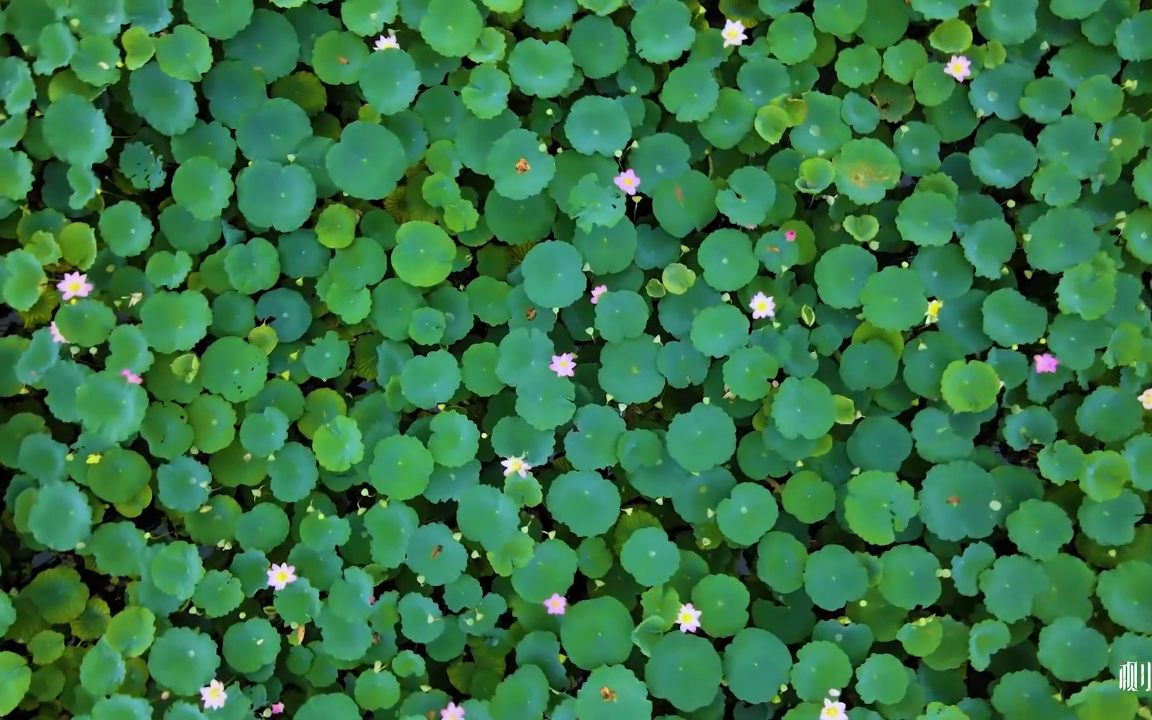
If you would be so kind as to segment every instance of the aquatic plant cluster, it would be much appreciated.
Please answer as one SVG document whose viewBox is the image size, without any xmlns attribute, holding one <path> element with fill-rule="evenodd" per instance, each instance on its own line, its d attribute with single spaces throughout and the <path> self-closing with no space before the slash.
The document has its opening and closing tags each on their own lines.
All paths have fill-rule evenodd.
<svg viewBox="0 0 1152 720">
<path fill-rule="evenodd" d="M 0 458 L 4 478 L 0 575 L 0 717 L 90 720 L 654 720 L 1134 720 L 1152 696 L 1152 526 L 1141 524 L 1152 483 L 1152 317 L 1146 271 L 1152 260 L 1152 12 L 1136 0 L 83 0 L 7 0 L 0 9 Z"/>
</svg>

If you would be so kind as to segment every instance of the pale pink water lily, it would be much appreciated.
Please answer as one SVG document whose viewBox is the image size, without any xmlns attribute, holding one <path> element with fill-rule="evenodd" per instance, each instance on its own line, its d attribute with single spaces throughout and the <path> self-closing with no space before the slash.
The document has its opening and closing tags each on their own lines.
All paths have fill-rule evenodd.
<svg viewBox="0 0 1152 720">
<path fill-rule="evenodd" d="M 398 41 L 394 32 L 391 32 L 387 35 L 381 34 L 375 43 L 374 48 L 378 51 L 388 49 L 400 49 L 399 46 Z"/>
<path fill-rule="evenodd" d="M 574 377 L 575 362 L 573 354 L 569 353 L 564 353 L 552 357 L 552 361 L 548 369 L 556 373 L 558 377 Z"/>
<path fill-rule="evenodd" d="M 796 231 L 792 230 L 786 230 L 785 233 L 785 239 L 787 242 L 791 242 L 795 241 L 796 237 Z"/>
<path fill-rule="evenodd" d="M 143 381 L 142 377 L 134 374 L 128 369 L 123 369 L 120 374 L 124 377 L 129 384 L 141 385 Z"/>
<path fill-rule="evenodd" d="M 206 710 L 219 709 L 224 707 L 227 699 L 227 695 L 223 684 L 214 678 L 207 687 L 201 688 L 200 693 L 203 705 Z"/>
<path fill-rule="evenodd" d="M 846 707 L 843 702 L 835 701 L 826 698 L 820 714 L 820 720 L 849 720 L 846 711 Z"/>
<path fill-rule="evenodd" d="M 963 56 L 952 56 L 945 69 L 945 73 L 949 75 L 961 83 L 966 79 L 971 76 L 971 63 L 969 59 Z"/>
<path fill-rule="evenodd" d="M 752 311 L 752 315 L 753 319 L 774 318 L 775 312 L 775 303 L 774 298 L 766 296 L 763 292 L 758 292 L 750 301 L 749 306 Z"/>
<path fill-rule="evenodd" d="M 735 20 L 726 20 L 725 26 L 722 32 L 722 36 L 724 39 L 723 47 L 737 46 L 741 45 L 746 40 L 745 27 L 742 22 Z"/>
<path fill-rule="evenodd" d="M 630 196 L 634 195 L 642 182 L 631 168 L 615 177 L 614 182 L 617 187 L 626 194 Z"/>
<path fill-rule="evenodd" d="M 62 300 L 67 301 L 77 297 L 82 298 L 87 297 L 89 293 L 93 290 L 93 285 L 87 282 L 87 277 L 84 273 L 74 272 L 72 273 L 66 273 L 64 279 L 57 284 L 57 289 L 63 293 Z"/>
<path fill-rule="evenodd" d="M 1034 355 L 1035 368 L 1037 373 L 1055 373 L 1060 362 L 1049 353 Z"/>
<path fill-rule="evenodd" d="M 543 602 L 549 615 L 564 615 L 566 611 L 567 600 L 561 595 L 555 593 Z"/>
<path fill-rule="evenodd" d="M 52 340 L 57 343 L 66 344 L 67 342 L 66 338 L 61 334 L 55 321 L 52 321 L 49 327 Z"/>
<path fill-rule="evenodd" d="M 298 579 L 294 567 L 285 563 L 280 565 L 273 563 L 271 567 L 267 572 L 268 585 L 277 591 L 284 590 L 287 586 Z"/>
<path fill-rule="evenodd" d="M 1152 386 L 1139 395 L 1138 399 L 1145 410 L 1152 411 Z"/>
<path fill-rule="evenodd" d="M 682 633 L 694 633 L 700 626 L 699 620 L 702 612 L 696 609 L 689 603 L 681 606 L 676 619 L 676 623 L 679 624 L 679 628 Z"/>
<path fill-rule="evenodd" d="M 508 477 L 514 474 L 518 474 L 521 478 L 526 478 L 528 472 L 532 470 L 532 466 L 526 462 L 522 456 L 517 457 L 512 457 L 502 460 L 502 465 L 504 468 L 504 477 Z"/>
<path fill-rule="evenodd" d="M 593 288 L 591 292 L 591 302 L 593 305 L 597 304 L 599 298 L 603 293 L 607 291 L 607 285 L 600 285 Z"/>
<path fill-rule="evenodd" d="M 446 708 L 442 709 L 440 713 L 441 720 L 463 720 L 465 713 L 464 709 L 451 702 L 450 701 Z"/>
<path fill-rule="evenodd" d="M 271 705 L 271 714 L 275 715 L 283 713 L 284 709 L 284 705 L 282 702 L 278 702 Z"/>
</svg>

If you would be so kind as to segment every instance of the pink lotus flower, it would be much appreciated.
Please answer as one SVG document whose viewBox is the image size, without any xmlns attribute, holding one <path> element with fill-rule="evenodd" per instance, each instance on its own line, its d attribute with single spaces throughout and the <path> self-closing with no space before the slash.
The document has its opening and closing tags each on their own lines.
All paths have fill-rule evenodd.
<svg viewBox="0 0 1152 720">
<path fill-rule="evenodd" d="M 87 282 L 87 277 L 84 273 L 75 272 L 73 273 L 66 273 L 64 279 L 57 284 L 57 289 L 63 293 L 62 300 L 67 301 L 77 297 L 83 298 L 88 296 L 93 289 L 93 285 Z"/>
<path fill-rule="evenodd" d="M 630 196 L 634 195 L 641 182 L 632 169 L 628 169 L 617 176 L 614 180 L 615 185 L 626 194 Z"/>
<path fill-rule="evenodd" d="M 203 705 L 206 710 L 217 709 L 223 708 L 227 699 L 227 694 L 222 683 L 215 679 L 211 681 L 209 686 L 201 688 L 200 692 Z"/>
<path fill-rule="evenodd" d="M 1138 397 L 1138 399 L 1144 409 L 1147 410 L 1152 411 L 1152 388 L 1148 388 L 1141 393 Z"/>
<path fill-rule="evenodd" d="M 846 711 L 846 707 L 843 702 L 835 701 L 826 698 L 824 701 L 824 706 L 819 716 L 820 720 L 849 720 Z"/>
<path fill-rule="evenodd" d="M 722 33 L 724 40 L 723 47 L 740 46 L 746 39 L 745 27 L 739 20 L 727 20 Z"/>
<path fill-rule="evenodd" d="M 502 460 L 501 464 L 504 468 L 504 477 L 508 477 L 514 474 L 518 474 L 521 478 L 526 478 L 528 473 L 533 467 L 525 461 L 523 457 L 512 457 Z"/>
<path fill-rule="evenodd" d="M 463 720 L 465 713 L 464 709 L 451 702 L 446 707 L 440 711 L 441 720 Z"/>
<path fill-rule="evenodd" d="M 387 36 L 382 34 L 376 41 L 374 47 L 378 51 L 388 49 L 400 49 L 399 46 L 398 41 L 394 32 L 390 32 Z"/>
<path fill-rule="evenodd" d="M 284 705 L 281 701 L 273 704 L 270 709 L 272 714 L 275 715 L 283 713 L 284 709 Z"/>
<path fill-rule="evenodd" d="M 775 312 L 775 303 L 772 297 L 765 296 L 763 292 L 758 292 L 752 299 L 749 305 L 753 312 L 752 317 L 755 319 L 774 318 Z"/>
<path fill-rule="evenodd" d="M 677 622 L 682 633 L 694 633 L 700 626 L 699 620 L 701 615 L 701 611 L 695 609 L 691 603 L 682 605 L 677 615 L 676 623 Z"/>
<path fill-rule="evenodd" d="M 296 575 L 294 566 L 286 564 L 273 564 L 267 572 L 268 585 L 277 591 L 283 590 L 290 584 L 298 579 Z"/>
<path fill-rule="evenodd" d="M 570 353 L 565 353 L 557 356 L 553 356 L 549 369 L 557 374 L 558 377 L 573 377 L 575 365 L 574 356 Z"/>
<path fill-rule="evenodd" d="M 122 369 L 121 374 L 126 380 L 130 384 L 140 385 L 143 382 L 141 377 L 132 373 L 132 372 L 127 369 Z"/>
<path fill-rule="evenodd" d="M 60 332 L 55 321 L 52 321 L 49 327 L 52 339 L 55 343 L 65 344 L 68 342 Z"/>
<path fill-rule="evenodd" d="M 566 611 L 567 600 L 561 595 L 554 593 L 551 597 L 544 601 L 545 606 L 549 615 L 564 615 Z"/>
<path fill-rule="evenodd" d="M 1037 373 L 1055 373 L 1060 362 L 1055 357 L 1048 353 L 1034 355 L 1035 368 Z"/>
<path fill-rule="evenodd" d="M 795 241 L 796 237 L 796 232 L 793 230 L 786 230 L 785 233 L 785 241 L 791 242 Z"/>
<path fill-rule="evenodd" d="M 593 305 L 597 304 L 599 298 L 603 293 L 607 291 L 606 285 L 599 285 L 594 288 L 591 292 L 591 302 Z"/>
<path fill-rule="evenodd" d="M 967 78 L 971 76 L 971 63 L 969 59 L 963 56 L 953 56 L 945 69 L 945 73 L 951 76 L 958 81 L 962 82 Z"/>
</svg>

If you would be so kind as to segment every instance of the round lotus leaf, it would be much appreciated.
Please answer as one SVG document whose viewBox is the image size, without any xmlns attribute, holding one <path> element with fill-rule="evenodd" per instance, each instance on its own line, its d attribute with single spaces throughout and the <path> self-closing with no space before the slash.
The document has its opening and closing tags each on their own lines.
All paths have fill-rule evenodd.
<svg viewBox="0 0 1152 720">
<path fill-rule="evenodd" d="M 225 633 L 222 644 L 224 660 L 237 672 L 252 673 L 274 662 L 280 650 L 280 635 L 267 620 L 260 618 L 254 618 L 231 625 Z"/>
<path fill-rule="evenodd" d="M 432 0 L 428 4 L 419 25 L 420 34 L 427 44 L 437 53 L 446 57 L 463 57 L 472 51 L 480 37 L 484 24 L 481 14 L 472 0 Z"/>
<path fill-rule="evenodd" d="M 902 700 L 907 690 L 909 681 L 905 667 L 896 657 L 885 653 L 877 653 L 869 656 L 866 661 L 856 668 L 856 690 L 865 702 L 894 705 Z"/>
<path fill-rule="evenodd" d="M 562 541 L 554 538 L 538 544 L 534 548 L 531 561 L 515 570 L 512 575 L 512 584 L 518 595 L 530 602 L 542 603 L 553 595 L 566 593 L 573 584 L 579 563 L 577 552 Z"/>
<path fill-rule="evenodd" d="M 166 74 L 157 62 L 152 61 L 130 74 L 128 89 L 134 108 L 155 130 L 169 137 L 178 136 L 191 129 L 196 121 L 197 109 L 195 86 L 189 81 L 175 78 Z"/>
<path fill-rule="evenodd" d="M 754 544 L 775 525 L 779 514 L 779 509 L 775 499 L 769 491 L 761 486 L 750 483 L 740 483 L 733 488 L 728 498 L 720 502 L 716 512 L 720 531 L 731 542 L 740 545 L 749 546 Z"/>
<path fill-rule="evenodd" d="M 872 339 L 862 342 L 853 342 L 846 347 L 841 355 L 840 376 L 847 388 L 856 391 L 887 387 L 895 378 L 899 368 L 899 360 L 890 345 L 879 339 Z"/>
<path fill-rule="evenodd" d="M 833 160 L 836 171 L 836 188 L 854 202 L 864 205 L 880 202 L 888 190 L 894 189 L 900 180 L 901 172 L 899 159 L 886 145 L 872 138 L 850 140 L 841 147 L 839 153 Z"/>
<path fill-rule="evenodd" d="M 434 464 L 431 453 L 417 438 L 405 435 L 393 435 L 379 441 L 374 448 L 373 461 L 369 469 L 369 474 L 372 484 L 379 491 L 396 500 L 407 500 L 417 497 L 427 488 Z"/>
<path fill-rule="evenodd" d="M 548 308 L 563 308 L 573 304 L 585 294 L 587 287 L 587 279 L 582 270 L 583 261 L 579 252 L 571 244 L 555 241 L 549 241 L 534 246 L 524 258 L 520 266 L 524 279 L 524 288 L 530 300 L 537 305 Z"/>
<path fill-rule="evenodd" d="M 584 73 L 585 77 L 596 80 L 608 77 L 619 71 L 627 62 L 629 55 L 628 35 L 608 17 L 596 15 L 585 15 L 572 24 L 566 42 L 572 54 L 574 63 Z M 617 0 L 607 0 L 613 3 Z"/>
<path fill-rule="evenodd" d="M 957 211 L 954 203 L 947 197 L 941 194 L 929 191 L 914 193 L 900 203 L 896 220 L 896 224 L 902 237 L 920 246 L 941 246 L 951 241 Z"/>
<path fill-rule="evenodd" d="M 832 307 L 844 309 L 859 307 L 861 303 L 861 295 L 869 278 L 877 272 L 878 264 L 875 256 L 860 246 L 847 244 L 839 246 L 823 254 L 817 262 L 815 268 L 816 286 L 822 300 Z"/>
<path fill-rule="evenodd" d="M 769 631 L 754 627 L 741 629 L 724 650 L 723 666 L 728 688 L 741 701 L 751 704 L 767 703 L 776 695 L 780 687 L 788 683 L 793 661 L 792 655 L 787 646 Z"/>
<path fill-rule="evenodd" d="M 962 361 L 958 360 L 949 364 L 944 371 L 941 382 L 942 397 L 955 412 L 982 412 L 995 404 L 1000 388 L 1000 382 L 993 367 L 980 361 Z"/>
<path fill-rule="evenodd" d="M 1125 489 L 1116 498 L 1103 502 L 1088 500 L 1080 506 L 1077 516 L 1077 520 L 1083 533 L 1099 544 L 1107 546 L 1122 546 L 1132 542 L 1135 536 L 1134 526 L 1143 515 L 1143 510 L 1138 498 L 1132 491 Z"/>
<path fill-rule="evenodd" d="M 415 61 L 409 53 L 399 48 L 385 52 L 373 52 L 364 62 L 358 82 L 361 91 L 370 108 L 384 115 L 394 115 L 409 108 L 419 92 L 421 78 Z"/>
<path fill-rule="evenodd" d="M 912 610 L 918 607 L 929 607 L 939 599 L 942 588 L 938 575 L 940 568 L 938 560 L 928 551 L 918 546 L 910 545 L 897 545 L 884 553 L 881 557 L 882 576 L 878 588 L 880 593 L 887 602 L 896 607 Z"/>
<path fill-rule="evenodd" d="M 727 356 L 744 346 L 747 342 L 750 325 L 748 316 L 741 310 L 731 305 L 723 304 L 704 308 L 693 320 L 691 330 L 692 345 L 703 354 L 716 358 Z"/>
<path fill-rule="evenodd" d="M 362 715 L 356 703 L 349 695 L 342 693 L 314 694 L 297 709 L 293 717 L 302 720 L 352 720 Z M 393 670 L 399 674 L 398 670 L 394 665 Z"/>
<path fill-rule="evenodd" d="M 380 124 L 357 121 L 345 126 L 341 133 L 339 141 L 328 150 L 325 156 L 324 165 L 332 181 L 341 190 L 352 197 L 368 200 L 380 200 L 391 194 L 396 188 L 405 171 L 405 156 L 403 146 L 397 136 Z"/>
<path fill-rule="evenodd" d="M 59 481 L 47 485 L 38 491 L 27 516 L 27 526 L 36 541 L 51 549 L 61 552 L 73 551 L 88 540 L 92 533 L 93 512 L 87 497 L 75 484 L 65 481 Z"/>
<path fill-rule="evenodd" d="M 98 109 L 86 98 L 75 94 L 67 94 L 52 102 L 44 112 L 42 129 L 44 140 L 53 153 L 61 160 L 72 165 L 90 166 L 105 161 L 112 142 L 111 130 L 102 111 Z"/>
<path fill-rule="evenodd" d="M 997 519 L 991 507 L 996 492 L 993 479 L 989 473 L 970 461 L 961 460 L 933 466 L 929 471 L 923 482 L 919 496 L 919 513 L 928 530 L 943 540 L 960 540 L 966 538 L 984 538 L 991 534 L 996 525 Z"/>
<path fill-rule="evenodd" d="M 673 69 L 661 89 L 660 98 L 661 104 L 681 122 L 697 122 L 705 120 L 716 108 L 719 100 L 720 87 L 710 70 L 702 64 L 689 63 Z"/>
<path fill-rule="evenodd" d="M 776 16 L 768 27 L 767 39 L 773 55 L 784 65 L 796 65 L 808 59 L 816 49 L 817 43 L 814 24 L 808 16 L 804 14 L 787 12 Z"/>
<path fill-rule="evenodd" d="M 776 429 L 786 438 L 794 440 L 801 437 L 808 440 L 815 440 L 825 435 L 832 427 L 835 422 L 835 405 L 832 394 L 826 385 L 812 378 L 801 378 L 789 377 L 781 383 L 772 405 L 772 416 Z"/>
<path fill-rule="evenodd" d="M 1073 525 L 1071 520 L 1062 508 L 1052 503 L 1034 499 L 1028 499 L 1006 518 L 1005 523 L 1010 538 L 1022 552 L 1038 560 L 1050 560 L 1058 555 L 1061 547 L 1073 539 Z"/>
<path fill-rule="evenodd" d="M 556 520 L 564 524 L 578 537 L 592 537 L 604 533 L 615 524 L 619 515 L 621 498 L 618 487 L 595 472 L 581 470 L 566 473 L 557 477 L 549 488 L 545 502 L 549 512 Z"/>
<path fill-rule="evenodd" d="M 731 417 L 721 409 L 713 405 L 698 403 L 687 412 L 677 415 L 668 426 L 667 441 L 669 452 L 679 465 L 689 472 L 703 472 L 721 465 L 729 460 L 736 451 L 736 429 Z"/>
<path fill-rule="evenodd" d="M 815 605 L 826 610 L 838 610 L 846 605 L 863 597 L 868 587 L 868 573 L 858 557 L 842 546 L 829 544 L 810 555 L 804 569 L 804 588 Z"/>
<path fill-rule="evenodd" d="M 559 95 L 570 82 L 575 71 L 572 54 L 567 45 L 557 41 L 544 42 L 535 38 L 527 38 L 517 43 L 507 58 L 508 70 L 513 83 L 524 95 L 549 98 Z"/>
<path fill-rule="evenodd" d="M 826 641 L 814 641 L 806 644 L 797 652 L 796 661 L 791 670 L 791 681 L 799 697 L 810 702 L 815 702 L 826 696 L 829 688 L 840 689 L 847 686 L 852 676 L 851 663 L 846 653 L 836 644 Z"/>
<path fill-rule="evenodd" d="M 568 658 L 577 668 L 592 669 L 606 665 L 618 664 L 627 660 L 632 651 L 631 634 L 635 627 L 631 616 L 621 602 L 610 595 L 578 602 L 568 607 L 560 632 L 560 641 Z"/>
<path fill-rule="evenodd" d="M 151 677 L 164 687 L 181 696 L 198 696 L 200 688 L 206 687 L 215 676 L 220 664 L 216 643 L 208 636 L 187 628 L 172 628 L 160 635 L 152 645 L 148 659 L 148 670 Z"/>
<path fill-rule="evenodd" d="M 702 637 L 678 632 L 665 634 L 654 646 L 645 667 L 644 677 L 650 693 L 655 697 L 666 700 L 674 707 L 685 712 L 691 712 L 709 704 L 718 690 L 722 676 L 722 663 L 711 642 Z"/>
<path fill-rule="evenodd" d="M 484 165 L 484 172 L 495 181 L 495 192 L 511 200 L 524 200 L 541 192 L 555 178 L 557 163 L 537 134 L 525 129 L 513 129 L 496 139 L 488 151 Z"/>
<path fill-rule="evenodd" d="M 636 579 L 639 584 L 646 587 L 654 587 L 662 585 L 670 580 L 679 569 L 680 561 L 679 551 L 661 528 L 639 528 L 632 533 L 624 544 L 620 554 L 620 561 L 623 568 Z"/>
<path fill-rule="evenodd" d="M 283 232 L 294 230 L 302 226 L 311 213 L 316 200 L 316 185 L 310 173 L 303 166 L 293 165 L 283 166 L 270 161 L 258 160 L 240 172 L 236 182 L 236 197 L 240 211 L 251 225 L 262 228 L 274 228 Z"/>
<path fill-rule="evenodd" d="M 629 28 L 639 56 L 648 63 L 666 63 L 677 59 L 692 46 L 697 33 L 691 24 L 691 14 L 686 6 L 674 0 L 657 0 L 640 8 L 633 17 Z"/>
<path fill-rule="evenodd" d="M 852 478 L 847 485 L 848 494 L 844 501 L 844 515 L 850 530 L 873 545 L 889 545 L 895 542 L 896 533 L 903 532 L 911 519 L 915 517 L 919 509 L 914 490 L 908 483 L 898 480 L 894 472 L 866 471 Z"/>
<path fill-rule="evenodd" d="M 747 166 L 736 169 L 728 178 L 728 187 L 720 191 L 716 197 L 716 206 L 731 222 L 743 226 L 758 226 L 764 222 L 776 199 L 776 186 L 770 175 L 757 167 Z M 724 105 L 724 91 L 721 90 L 721 109 Z M 635 163 L 635 152 L 632 157 Z"/>
<path fill-rule="evenodd" d="M 1112 621 L 1134 632 L 1148 633 L 1152 627 L 1152 614 L 1143 608 L 1139 600 L 1141 594 L 1152 587 L 1152 564 L 1137 560 L 1128 560 L 1111 569 L 1100 573 L 1096 590 L 1096 594 Z"/>
<path fill-rule="evenodd" d="M 924 284 L 913 270 L 895 267 L 887 267 L 879 272 L 869 275 L 860 294 L 865 319 L 880 329 L 905 331 L 922 322 L 928 307 Z"/>
<path fill-rule="evenodd" d="M 585 717 L 596 717 L 609 713 L 623 720 L 645 720 L 652 716 L 652 703 L 648 696 L 648 689 L 630 670 L 621 665 L 598 667 L 590 674 L 577 693 L 573 712 Z"/>
<path fill-rule="evenodd" d="M 717 189 L 705 175 L 695 170 L 689 171 L 672 180 L 667 180 L 655 186 L 653 198 L 653 211 L 662 228 L 674 237 L 682 238 L 694 231 L 703 230 L 714 219 L 718 212 L 716 201 Z"/>
<path fill-rule="evenodd" d="M 456 252 L 455 244 L 445 232 L 433 223 L 414 221 L 404 224 L 396 233 L 396 246 L 392 251 L 391 262 L 397 276 L 405 282 L 418 287 L 431 287 L 443 281 L 451 271 Z"/>
<path fill-rule="evenodd" d="M 1038 659 L 1042 665 L 1052 672 L 1055 677 L 1065 682 L 1084 682 L 1096 676 L 1108 663 L 1108 643 L 1104 636 L 1094 629 L 1086 626 L 1083 619 L 1062 616 L 1040 631 Z"/>
<path fill-rule="evenodd" d="M 564 125 L 565 134 L 576 151 L 588 155 L 598 154 L 613 158 L 615 153 L 624 149 L 632 134 L 632 128 L 626 112 L 621 104 L 611 99 L 597 96 L 587 96 L 577 100 L 572 106 Z"/>
<path fill-rule="evenodd" d="M 469 75 L 469 82 L 461 91 L 461 100 L 473 116 L 482 119 L 490 119 L 498 117 L 507 110 L 509 94 L 512 88 L 511 80 L 505 72 L 493 64 L 486 63 L 473 69 Z"/>
<path fill-rule="evenodd" d="M 433 523 L 419 527 L 409 538 L 407 553 L 407 565 L 428 583 L 434 586 L 445 585 L 457 579 L 465 570 L 467 563 L 467 551 L 452 535 L 452 531 L 446 526 L 440 523 Z"/>
</svg>

